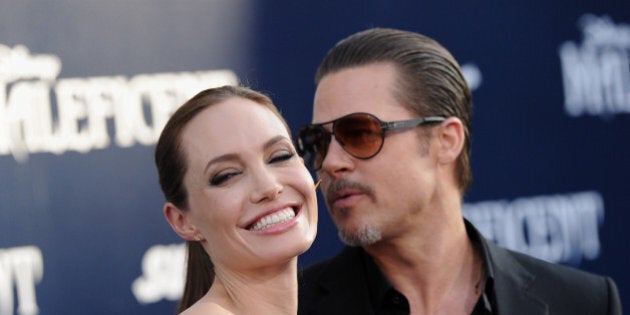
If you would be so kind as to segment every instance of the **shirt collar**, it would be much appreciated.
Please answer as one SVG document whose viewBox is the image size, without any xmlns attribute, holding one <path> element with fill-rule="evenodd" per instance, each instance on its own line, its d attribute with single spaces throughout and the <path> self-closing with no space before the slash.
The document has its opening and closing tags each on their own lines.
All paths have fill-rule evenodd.
<svg viewBox="0 0 630 315">
<path fill-rule="evenodd" d="M 380 269 L 369 254 L 362 249 L 360 250 L 362 266 L 365 271 L 365 275 L 371 303 L 374 309 L 382 309 L 392 300 L 396 300 L 402 298 L 404 303 L 408 304 L 403 295 L 393 288 Z M 482 240 L 482 236 L 471 223 L 464 219 L 467 233 L 475 248 L 481 255 L 483 261 L 484 271 L 484 277 L 482 283 L 482 295 L 479 301 L 481 309 L 485 312 L 481 314 L 492 314 L 492 310 L 496 308 L 494 298 L 494 272 L 486 244 Z M 473 315 L 480 309 L 476 307 Z"/>
</svg>

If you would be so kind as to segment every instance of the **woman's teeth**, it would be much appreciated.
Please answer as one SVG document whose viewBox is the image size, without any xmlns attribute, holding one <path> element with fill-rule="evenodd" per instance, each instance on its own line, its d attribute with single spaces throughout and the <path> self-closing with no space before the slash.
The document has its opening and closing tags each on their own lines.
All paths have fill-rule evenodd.
<svg viewBox="0 0 630 315">
<path fill-rule="evenodd" d="M 284 222 L 289 220 L 295 217 L 295 212 L 290 208 L 288 208 L 283 210 L 263 217 L 256 222 L 250 230 L 255 231 L 263 230 L 272 226 L 276 224 Z"/>
</svg>

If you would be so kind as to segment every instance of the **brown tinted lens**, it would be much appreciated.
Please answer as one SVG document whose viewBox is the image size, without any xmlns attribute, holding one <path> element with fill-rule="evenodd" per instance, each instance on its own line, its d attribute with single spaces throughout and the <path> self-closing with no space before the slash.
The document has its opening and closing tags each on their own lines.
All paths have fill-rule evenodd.
<svg viewBox="0 0 630 315">
<path fill-rule="evenodd" d="M 313 131 L 314 139 L 315 139 L 314 144 L 314 151 L 313 166 L 315 170 L 319 170 L 321 168 L 323 160 L 326 155 L 330 142 L 332 135 L 326 131 L 323 127 L 319 126 Z"/>
<path fill-rule="evenodd" d="M 336 138 L 347 152 L 359 158 L 367 158 L 376 154 L 381 146 L 383 139 L 383 133 L 379 122 L 375 117 L 365 114 L 358 114 L 345 117 L 335 122 L 333 129 Z"/>
</svg>

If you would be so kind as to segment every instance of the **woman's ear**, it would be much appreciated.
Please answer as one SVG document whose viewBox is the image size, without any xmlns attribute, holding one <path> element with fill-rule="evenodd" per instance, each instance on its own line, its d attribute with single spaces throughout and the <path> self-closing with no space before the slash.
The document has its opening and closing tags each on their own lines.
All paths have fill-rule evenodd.
<svg viewBox="0 0 630 315">
<path fill-rule="evenodd" d="M 199 239 L 198 230 L 189 221 L 188 217 L 185 215 L 184 210 L 180 209 L 171 202 L 167 202 L 164 206 L 163 212 L 166 219 L 174 231 L 181 237 L 185 240 L 190 241 Z"/>
<path fill-rule="evenodd" d="M 439 151 L 439 162 L 445 164 L 454 162 L 458 157 L 463 149 L 465 137 L 462 123 L 460 119 L 456 117 L 450 117 L 441 123 L 439 131 L 440 150 Z"/>
</svg>

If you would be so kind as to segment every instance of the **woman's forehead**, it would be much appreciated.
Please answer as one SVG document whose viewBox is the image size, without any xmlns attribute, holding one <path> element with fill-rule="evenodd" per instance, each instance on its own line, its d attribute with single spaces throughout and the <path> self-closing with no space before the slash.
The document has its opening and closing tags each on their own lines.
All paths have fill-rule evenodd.
<svg viewBox="0 0 630 315">
<path fill-rule="evenodd" d="M 286 136 L 290 138 L 286 129 L 279 117 L 265 106 L 247 99 L 233 98 L 208 107 L 191 120 L 182 133 L 182 145 L 189 154 L 216 155 L 235 153 L 242 150 L 257 148 L 270 139 L 279 135 Z"/>
</svg>

